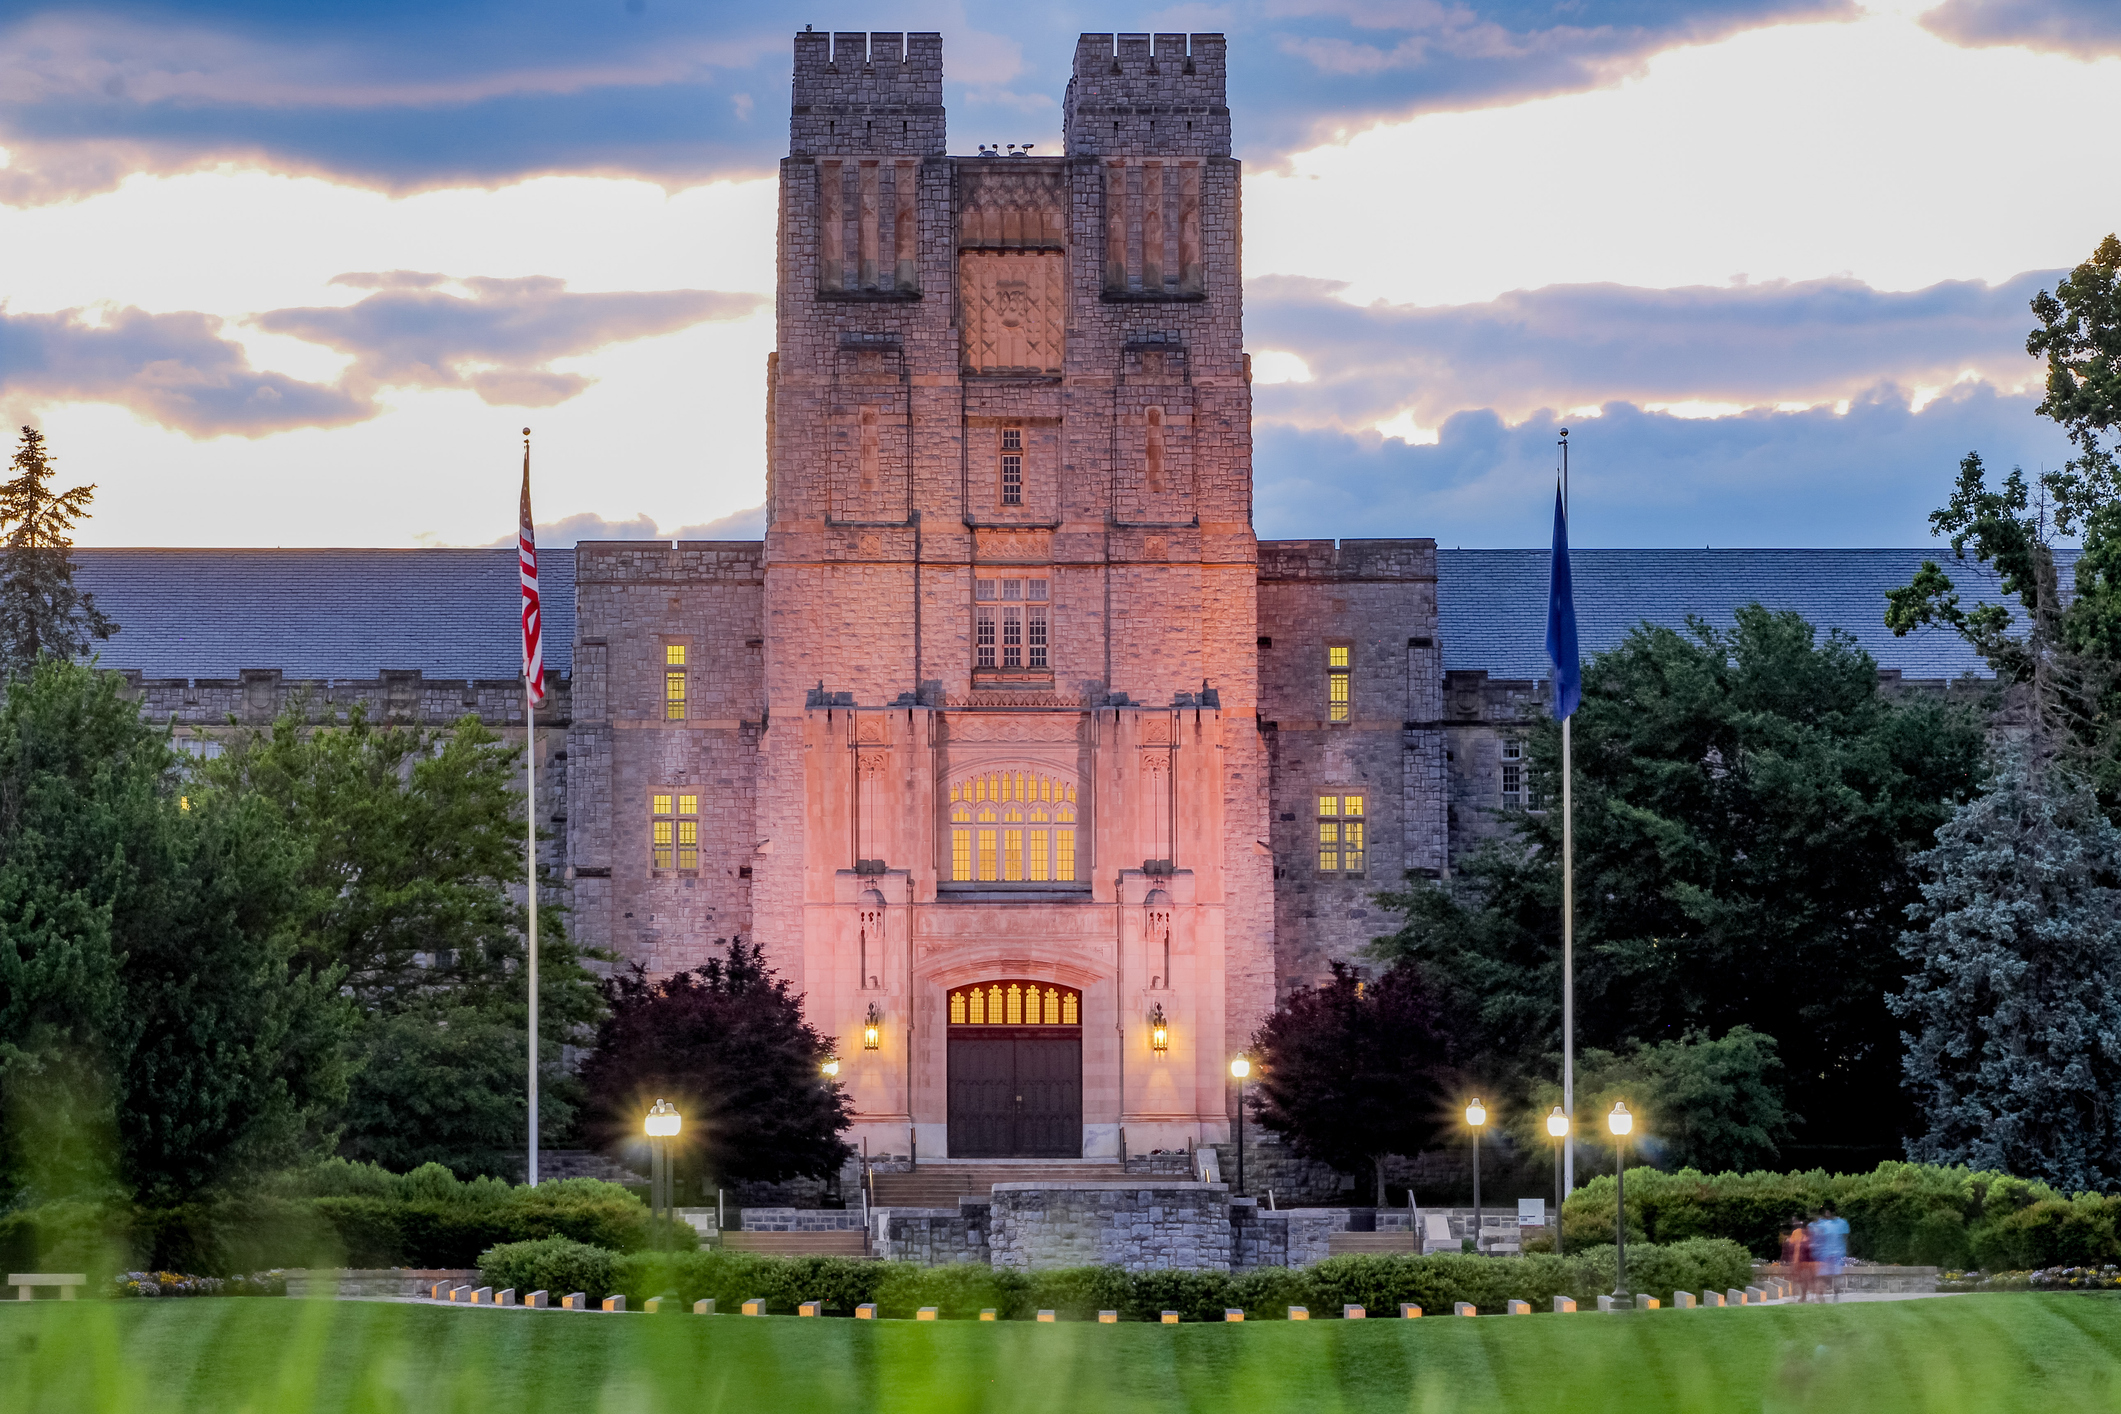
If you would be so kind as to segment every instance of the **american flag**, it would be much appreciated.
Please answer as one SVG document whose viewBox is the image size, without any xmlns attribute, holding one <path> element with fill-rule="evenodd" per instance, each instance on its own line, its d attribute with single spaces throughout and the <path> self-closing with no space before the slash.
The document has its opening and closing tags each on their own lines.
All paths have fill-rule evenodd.
<svg viewBox="0 0 2121 1414">
<path fill-rule="evenodd" d="M 530 428 L 523 429 L 525 440 L 523 479 L 520 505 L 519 548 L 524 671 L 532 706 L 543 705 L 545 694 L 542 677 L 541 622 L 536 553 L 530 496 L 529 467 L 530 457 L 528 440 Z"/>
</svg>

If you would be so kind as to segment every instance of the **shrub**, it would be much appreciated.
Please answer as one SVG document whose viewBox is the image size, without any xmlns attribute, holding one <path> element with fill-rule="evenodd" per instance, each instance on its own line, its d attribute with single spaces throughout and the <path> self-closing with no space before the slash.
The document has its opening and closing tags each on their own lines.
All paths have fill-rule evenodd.
<svg viewBox="0 0 2121 1414">
<path fill-rule="evenodd" d="M 995 1269 L 983 1263 L 954 1263 L 926 1269 L 909 1263 L 870 1264 L 887 1267 L 876 1287 L 880 1313 L 888 1317 L 910 1317 L 922 1306 L 935 1306 L 945 1319 L 970 1319 L 984 1309 L 994 1308 L 1002 1319 L 1020 1319 L 1027 1313 L 1026 1296 L 1029 1284 L 1024 1275 Z"/>
<path fill-rule="evenodd" d="M 1108 1266 L 1098 1266 L 1037 1271 L 1027 1274 L 1025 1290 L 1022 1297 L 1027 1315 L 1041 1309 L 1054 1309 L 1058 1318 L 1066 1320 L 1094 1320 L 1098 1311 L 1123 1309 L 1130 1304 L 1132 1279 L 1122 1268 Z"/>
<path fill-rule="evenodd" d="M 1226 1308 L 1242 1304 L 1230 1274 L 1220 1272 L 1150 1271 L 1133 1276 L 1131 1300 L 1120 1309 L 1125 1318 L 1155 1321 L 1166 1308 L 1179 1311 L 1183 1321 L 1220 1321 Z"/>
<path fill-rule="evenodd" d="M 602 1248 L 556 1236 L 538 1240 L 497 1245 L 481 1255 L 478 1264 L 481 1281 L 498 1289 L 511 1287 L 522 1293 L 543 1289 L 557 1296 L 580 1291 L 597 1300 L 618 1290 L 616 1254 Z"/>
<path fill-rule="evenodd" d="M 1726 1239 L 1698 1238 L 1670 1244 L 1630 1245 L 1626 1258 L 1629 1291 L 1649 1295 L 1669 1303 L 1675 1290 L 1720 1291 L 1752 1283 L 1752 1257 L 1742 1246 Z M 1590 1274 L 1591 1293 L 1611 1290 L 1616 1284 L 1616 1252 L 1612 1245 L 1588 1249 L 1575 1258 Z"/>
</svg>

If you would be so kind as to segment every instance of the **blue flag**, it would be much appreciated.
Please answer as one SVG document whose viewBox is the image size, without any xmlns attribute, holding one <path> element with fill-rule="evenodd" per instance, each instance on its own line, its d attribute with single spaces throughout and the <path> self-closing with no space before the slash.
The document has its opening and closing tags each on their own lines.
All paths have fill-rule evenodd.
<svg viewBox="0 0 2121 1414">
<path fill-rule="evenodd" d="M 1555 503 L 1550 578 L 1550 594 L 1546 641 L 1547 654 L 1554 667 L 1554 714 L 1558 720 L 1571 716 L 1580 705 L 1582 684 L 1577 628 L 1568 545 L 1566 515 L 1558 486 Z"/>
</svg>

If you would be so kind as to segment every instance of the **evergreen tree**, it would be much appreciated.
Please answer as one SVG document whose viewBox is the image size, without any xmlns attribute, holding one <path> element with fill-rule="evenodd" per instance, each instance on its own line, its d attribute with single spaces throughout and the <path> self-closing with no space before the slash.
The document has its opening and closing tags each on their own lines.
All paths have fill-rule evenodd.
<svg viewBox="0 0 2121 1414">
<path fill-rule="evenodd" d="M 1394 966 L 1374 982 L 1366 982 L 1345 964 L 1334 962 L 1329 982 L 1297 991 L 1262 1024 L 1252 1041 L 1260 1069 L 1251 1091 L 1260 1126 L 1282 1135 L 1297 1154 L 1343 1172 L 1372 1171 L 1378 1206 L 1385 1203 L 1384 1159 L 1391 1155 L 1412 1156 L 1433 1145 L 1442 1129 L 1452 1057 L 1436 1004 L 1418 967 Z"/>
<path fill-rule="evenodd" d="M 1585 665 L 1583 702 L 1575 718 L 1576 1041 L 1616 1052 L 1746 1027 L 1778 1042 L 1797 1145 L 1837 1148 L 1810 1161 L 1863 1162 L 1851 1149 L 1895 1151 L 1913 1116 L 1897 1083 L 1899 1028 L 1883 1001 L 1905 970 L 1893 944 L 1915 890 L 1908 862 L 1972 790 L 1983 762 L 1980 722 L 1968 704 L 1918 695 L 1896 700 L 1880 694 L 1875 662 L 1843 634 L 1820 636 L 1798 614 L 1743 607 L 1727 632 L 1696 621 L 1687 632 L 1646 625 Z M 1404 925 L 1375 945 L 1380 957 L 1416 959 L 1429 973 L 1465 1046 L 1483 1067 L 1516 1069 L 1521 1086 L 1560 1072 L 1560 811 L 1518 814 L 1517 833 L 1472 856 L 1449 882 L 1416 881 L 1382 900 L 1406 913 Z M 1527 725 L 1528 750 L 1544 800 L 1558 801 L 1559 726 L 1543 717 Z"/>
<path fill-rule="evenodd" d="M 99 611 L 92 595 L 74 586 L 71 530 L 88 514 L 95 487 L 91 484 L 59 492 L 51 490 L 52 460 L 42 433 L 26 425 L 10 465 L 15 476 L 0 485 L 0 533 L 4 533 L 5 552 L 0 554 L 0 666 L 10 677 L 22 674 L 44 656 L 78 660 L 117 632 L 117 625 Z"/>
<path fill-rule="evenodd" d="M 1906 1148 L 1914 1161 L 1963 1164 L 2046 1181 L 2065 1191 L 2110 1190 L 2121 1182 L 2121 1129 L 2114 1106 L 2121 1087 L 2121 838 L 2086 785 L 2042 757 L 2037 738 L 2012 749 L 1986 787 L 1938 832 L 1936 846 L 1915 861 L 1927 877 L 1909 917 L 1920 926 L 1903 934 L 1900 950 L 1915 967 L 1891 1006 L 1909 1025 L 1904 1071 L 1926 1127 Z"/>
</svg>

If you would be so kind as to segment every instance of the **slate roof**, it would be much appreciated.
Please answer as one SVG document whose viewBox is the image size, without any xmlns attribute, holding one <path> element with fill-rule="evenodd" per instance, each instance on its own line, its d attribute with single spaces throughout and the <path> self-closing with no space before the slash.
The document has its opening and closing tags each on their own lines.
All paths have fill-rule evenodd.
<svg viewBox="0 0 2121 1414">
<path fill-rule="evenodd" d="M 76 581 L 121 628 L 101 649 L 103 667 L 140 670 L 148 678 L 234 678 L 242 669 L 279 668 L 288 678 L 373 678 L 382 670 L 420 670 L 430 678 L 520 678 L 520 591 L 515 549 L 75 549 Z M 539 555 L 544 660 L 549 672 L 569 675 L 575 628 L 575 554 L 571 548 L 545 550 Z"/>
<path fill-rule="evenodd" d="M 513 548 L 483 549 L 76 549 L 77 580 L 122 627 L 101 653 L 105 667 L 139 669 L 147 678 L 233 678 L 244 668 L 276 668 L 295 678 L 372 678 L 383 669 L 417 669 L 432 678 L 505 679 L 519 675 L 518 586 Z M 1572 554 L 1581 642 L 1586 654 L 1614 646 L 1643 618 L 1677 626 L 1690 613 L 1727 626 L 1736 607 L 1752 602 L 1798 610 L 1821 628 L 1845 628 L 1884 666 L 1914 678 L 1954 677 L 1986 669 L 1956 636 L 1935 629 L 1898 640 L 1882 624 L 1885 590 L 1906 583 L 1926 557 L 1940 559 L 1968 604 L 1998 598 L 1992 577 L 1949 560 L 1949 550 L 1584 550 Z M 1543 679 L 1548 550 L 1438 550 L 1438 597 L 1445 670 L 1485 669 L 1495 678 Z M 546 663 L 557 674 L 569 675 L 575 626 L 573 549 L 550 549 L 541 554 Z"/>
<path fill-rule="evenodd" d="M 1955 635 L 1935 627 L 1897 639 L 1883 624 L 1886 590 L 1907 584 L 1925 559 L 1936 559 L 1952 579 L 1965 606 L 2002 599 L 1992 574 L 1970 561 L 1963 565 L 1941 546 L 1930 549 L 1578 549 L 1570 555 L 1581 647 L 1585 656 L 1615 646 L 1643 619 L 1678 627 L 1690 613 L 1727 628 L 1735 609 L 1755 601 L 1774 609 L 1796 609 L 1820 629 L 1845 629 L 1886 669 L 1900 669 L 1908 678 L 1954 678 L 1970 673 L 1988 677 L 1988 667 Z M 1438 609 L 1445 671 L 1487 669 L 1491 677 L 1540 680 L 1551 674 L 1544 648 L 1550 551 L 1541 549 L 1438 550 Z M 2065 586 L 2074 552 L 2058 552 Z"/>
</svg>

